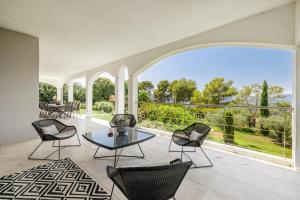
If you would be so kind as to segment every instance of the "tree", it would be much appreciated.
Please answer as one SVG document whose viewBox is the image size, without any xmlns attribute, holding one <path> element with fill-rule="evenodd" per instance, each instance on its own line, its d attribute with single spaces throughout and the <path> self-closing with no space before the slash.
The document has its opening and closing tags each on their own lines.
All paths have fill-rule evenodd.
<svg viewBox="0 0 300 200">
<path fill-rule="evenodd" d="M 247 118 L 249 128 L 250 127 L 255 127 L 256 125 L 256 119 L 258 115 L 258 109 L 252 109 L 251 106 L 258 106 L 259 104 L 260 97 L 261 93 L 261 87 L 259 84 L 255 83 L 256 84 L 247 85 L 242 88 L 237 95 L 236 101 L 239 105 L 240 104 L 248 106 L 249 115 Z"/>
<path fill-rule="evenodd" d="M 85 103 L 86 99 L 86 89 L 79 83 L 74 83 L 73 87 L 74 99 L 76 101 L 78 101 L 82 103 Z"/>
<path fill-rule="evenodd" d="M 183 103 L 185 102 L 189 102 L 194 92 L 197 88 L 196 86 L 196 82 L 193 80 L 188 80 L 184 78 L 183 78 L 179 80 L 174 80 L 170 85 L 170 90 L 176 104 L 176 102 L 179 102 Z"/>
<path fill-rule="evenodd" d="M 271 102 L 275 103 L 280 99 L 282 99 L 286 96 L 284 95 L 283 94 L 284 89 L 282 87 L 274 85 L 273 85 L 269 87 L 268 92 L 269 98 Z"/>
<path fill-rule="evenodd" d="M 138 88 L 141 92 L 142 90 L 146 91 L 149 95 L 151 93 L 154 88 L 154 86 L 152 82 L 150 81 L 143 81 L 139 83 Z"/>
<path fill-rule="evenodd" d="M 147 102 L 151 102 L 151 99 L 146 91 L 142 90 L 143 91 L 139 91 L 138 96 L 138 102 L 141 103 Z"/>
<path fill-rule="evenodd" d="M 203 103 L 204 99 L 203 100 L 203 96 L 201 92 L 202 91 L 196 90 L 195 90 L 192 97 L 191 98 L 191 103 L 194 104 L 198 104 Z"/>
<path fill-rule="evenodd" d="M 113 83 L 110 79 L 101 77 L 94 82 L 93 87 L 93 101 L 94 103 L 98 101 L 108 101 L 110 95 L 114 95 L 115 91 L 115 88 Z"/>
<path fill-rule="evenodd" d="M 227 98 L 229 98 L 235 96 L 237 93 L 237 89 L 232 86 L 234 81 L 230 80 L 226 82 L 224 78 L 214 78 L 213 80 L 206 84 L 205 83 L 205 87 L 203 91 L 204 103 L 211 104 L 219 104 Z"/>
<path fill-rule="evenodd" d="M 168 98 L 171 97 L 170 90 L 169 91 L 170 84 L 168 80 L 163 80 L 158 83 L 157 88 L 158 89 L 154 90 L 154 95 L 155 99 L 157 102 L 161 102 L 165 103 Z"/>
<path fill-rule="evenodd" d="M 56 88 L 53 86 L 47 83 L 40 82 L 39 85 L 39 101 L 50 103 L 53 99 L 54 96 L 56 96 L 57 92 Z"/>
<path fill-rule="evenodd" d="M 224 114 L 225 122 L 224 138 L 224 142 L 226 143 L 233 144 L 234 142 L 234 123 L 233 114 L 231 112 L 227 112 Z"/>
<path fill-rule="evenodd" d="M 262 85 L 262 89 L 260 102 L 260 106 L 263 107 L 268 107 L 268 85 L 266 80 L 264 80 Z M 269 109 L 265 109 L 261 108 L 260 113 L 261 117 L 269 117 L 270 114 Z"/>
</svg>

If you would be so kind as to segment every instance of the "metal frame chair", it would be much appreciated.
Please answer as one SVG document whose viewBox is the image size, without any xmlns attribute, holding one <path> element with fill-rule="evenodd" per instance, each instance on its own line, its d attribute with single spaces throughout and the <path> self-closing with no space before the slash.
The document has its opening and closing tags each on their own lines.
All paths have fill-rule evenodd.
<svg viewBox="0 0 300 200">
<path fill-rule="evenodd" d="M 114 115 L 112 119 L 109 123 L 111 127 L 116 127 L 119 120 L 126 120 L 128 122 L 129 126 L 129 127 L 133 127 L 135 126 L 137 122 L 133 114 L 117 114 L 115 115 Z"/>
<path fill-rule="evenodd" d="M 184 129 L 180 130 L 182 129 L 175 130 L 172 136 L 169 147 L 169 152 L 181 152 L 181 161 L 184 153 L 191 161 L 192 161 L 194 166 L 190 168 L 198 168 L 211 167 L 214 165 L 213 164 L 202 148 L 201 146 L 209 133 L 211 129 L 208 125 L 201 123 L 193 123 L 193 124 Z M 195 163 L 187 153 L 188 152 L 196 152 L 196 147 L 199 147 L 202 152 L 210 163 L 211 164 L 207 165 L 200 166 L 196 164 Z M 201 136 L 196 140 L 191 140 L 189 139 L 191 134 L 194 130 L 198 132 Z M 173 141 L 177 145 L 181 146 L 181 151 L 171 150 L 171 145 Z M 192 147 L 195 149 L 193 150 L 187 151 L 183 149 L 185 147 Z"/>
<path fill-rule="evenodd" d="M 111 200 L 114 189 L 115 184 L 127 198 L 131 200 L 166 200 L 171 198 L 175 199 L 175 194 L 185 176 L 192 164 L 192 161 L 183 162 L 179 159 L 177 159 L 172 161 L 168 164 L 159 166 L 137 167 L 117 168 L 110 166 L 106 168 L 108 177 L 113 181 L 113 184 L 110 198 Z"/>
<path fill-rule="evenodd" d="M 62 148 L 76 146 L 81 146 L 81 144 L 77 130 L 75 126 L 70 126 L 66 125 L 59 121 L 55 119 L 43 119 L 32 123 L 33 126 L 42 140 L 41 142 L 33 151 L 28 157 L 29 160 L 47 160 L 56 161 L 60 160 L 61 156 L 60 152 Z M 53 141 L 52 147 L 58 147 L 58 149 L 53 152 L 45 157 L 43 158 L 33 158 L 32 156 L 35 152 L 42 144 L 42 143 L 46 141 Z M 52 135 L 48 134 L 44 134 L 41 128 L 42 127 L 44 127 L 52 125 L 53 123 L 59 132 L 58 134 Z M 74 145 L 66 145 L 62 146 L 61 144 L 61 140 L 69 139 L 70 138 L 74 136 L 75 135 L 77 135 L 78 143 L 80 144 Z M 58 151 L 58 160 L 54 159 L 47 159 L 53 154 Z M 55 141 L 58 141 L 58 145 L 55 145 Z"/>
</svg>

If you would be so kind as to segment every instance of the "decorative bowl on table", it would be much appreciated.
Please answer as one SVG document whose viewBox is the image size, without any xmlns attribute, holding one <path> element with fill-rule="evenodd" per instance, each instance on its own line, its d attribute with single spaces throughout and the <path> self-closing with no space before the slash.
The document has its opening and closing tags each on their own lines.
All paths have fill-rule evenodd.
<svg viewBox="0 0 300 200">
<path fill-rule="evenodd" d="M 128 125 L 126 120 L 118 120 L 116 127 L 116 129 L 119 134 L 123 134 L 127 132 L 127 129 Z"/>
</svg>

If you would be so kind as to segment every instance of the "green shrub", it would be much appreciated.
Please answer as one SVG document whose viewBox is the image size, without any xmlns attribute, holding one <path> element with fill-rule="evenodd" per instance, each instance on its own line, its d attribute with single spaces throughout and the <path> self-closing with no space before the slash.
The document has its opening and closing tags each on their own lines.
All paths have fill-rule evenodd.
<svg viewBox="0 0 300 200">
<path fill-rule="evenodd" d="M 213 110 L 211 110 L 205 114 L 205 116 L 204 120 L 209 124 L 214 127 L 216 127 L 223 128 L 224 120 L 224 110 L 222 109 L 215 110 L 217 109 Z"/>
<path fill-rule="evenodd" d="M 80 109 L 86 109 L 86 104 L 84 103 L 80 103 Z"/>
<path fill-rule="evenodd" d="M 230 144 L 234 143 L 234 123 L 233 114 L 230 112 L 226 112 L 224 117 L 225 119 L 225 124 L 224 128 L 225 126 L 224 137 L 224 142 L 227 143 L 232 143 Z"/>
<path fill-rule="evenodd" d="M 291 116 L 287 116 L 285 120 L 285 117 L 282 115 L 277 115 L 275 116 L 271 116 L 267 118 L 261 118 L 260 120 L 261 126 L 262 126 L 269 131 L 269 137 L 275 138 L 274 139 L 276 144 L 280 144 L 283 145 L 284 143 L 288 146 L 291 146 L 292 138 L 291 132 L 292 129 Z"/>
<path fill-rule="evenodd" d="M 112 113 L 113 109 L 114 111 L 114 106 L 111 102 L 103 101 L 98 101 L 100 102 L 96 102 L 93 107 L 93 109 L 97 110 L 98 111 L 108 113 Z"/>
<path fill-rule="evenodd" d="M 156 104 L 152 103 L 145 103 L 140 105 L 139 110 L 139 116 L 140 116 L 139 120 L 146 120 L 154 121 L 158 120 L 158 121 L 163 123 L 164 124 L 172 125 L 185 126 L 189 125 L 197 121 L 197 117 L 192 113 L 190 109 L 188 109 L 181 105 Z"/>
</svg>

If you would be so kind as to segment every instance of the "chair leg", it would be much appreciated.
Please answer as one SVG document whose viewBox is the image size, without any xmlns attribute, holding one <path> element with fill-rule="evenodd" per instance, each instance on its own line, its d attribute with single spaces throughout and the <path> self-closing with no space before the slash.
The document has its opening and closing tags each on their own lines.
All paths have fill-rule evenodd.
<svg viewBox="0 0 300 200">
<path fill-rule="evenodd" d="M 54 153 L 58 151 L 59 155 L 59 159 L 60 157 L 60 149 L 61 147 L 58 149 L 54 151 L 45 157 L 43 158 L 33 158 L 32 156 L 41 145 L 42 145 L 43 141 L 33 150 L 33 152 L 28 156 L 28 160 L 40 160 L 55 161 L 59 161 L 56 159 L 48 159 L 48 157 L 49 157 L 54 154 Z"/>
<path fill-rule="evenodd" d="M 58 146 L 58 159 L 59 161 L 61 156 L 60 155 L 60 151 L 61 147 L 60 144 L 60 140 L 58 140 L 59 145 Z"/>
<path fill-rule="evenodd" d="M 182 145 L 181 156 L 181 160 L 182 162 L 183 152 L 183 147 Z"/>
<path fill-rule="evenodd" d="M 35 153 L 36 150 L 40 147 L 43 142 L 42 140 L 41 142 L 31 153 L 28 157 L 29 160 L 34 158 L 30 157 Z"/>
<path fill-rule="evenodd" d="M 112 199 L 112 195 L 114 190 L 114 182 L 113 184 L 110 196 L 110 200 Z"/>
<path fill-rule="evenodd" d="M 81 146 L 81 144 L 78 133 L 76 133 L 78 142 L 80 144 L 69 145 L 59 146 L 61 147 L 76 147 Z M 56 144 L 55 146 L 55 141 L 54 139 L 52 146 L 53 147 L 58 147 Z"/>
<path fill-rule="evenodd" d="M 168 151 L 171 152 L 183 152 L 181 151 L 171 150 L 172 139 L 171 138 Z M 196 149 L 195 146 L 193 151 L 192 150 L 190 151 L 183 151 L 185 152 L 196 152 Z"/>
<path fill-rule="evenodd" d="M 200 149 L 203 153 L 207 159 L 210 163 L 211 164 L 206 167 L 212 167 L 213 165 L 213 164 L 207 155 L 204 151 L 200 145 Z"/>
<path fill-rule="evenodd" d="M 194 166 L 190 167 L 193 168 L 200 168 L 213 167 L 213 164 L 204 151 L 201 146 L 199 147 L 200 149 L 203 153 L 209 162 L 211 164 L 207 165 L 202 165 L 200 166 L 195 164 L 195 163 L 191 158 L 189 155 L 184 152 L 182 152 L 186 154 L 185 155 L 192 161 Z"/>
</svg>

